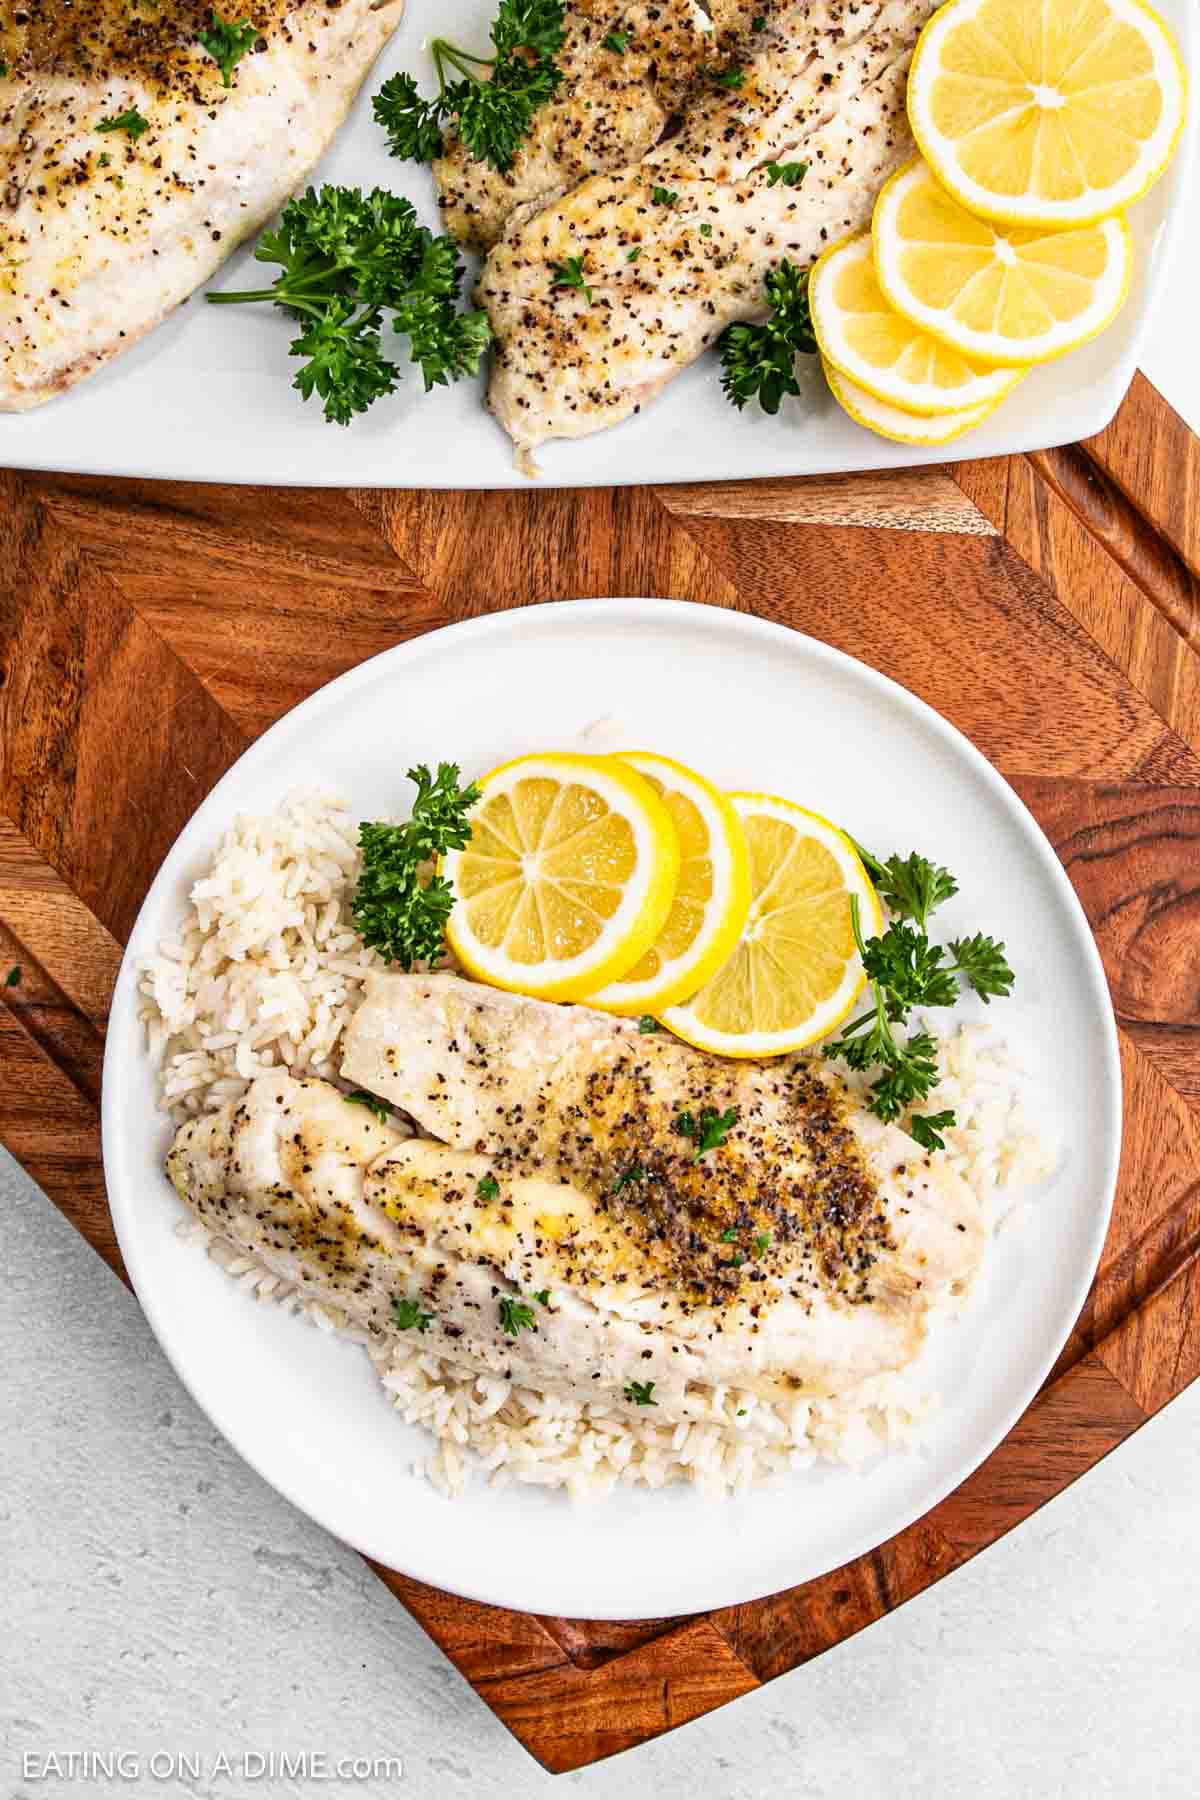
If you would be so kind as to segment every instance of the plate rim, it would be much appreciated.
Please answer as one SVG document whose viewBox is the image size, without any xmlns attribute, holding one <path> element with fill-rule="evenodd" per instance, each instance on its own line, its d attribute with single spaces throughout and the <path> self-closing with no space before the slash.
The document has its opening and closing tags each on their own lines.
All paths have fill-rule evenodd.
<svg viewBox="0 0 1200 1800">
<path fill-rule="evenodd" d="M 948 1482 L 937 1499 L 915 1511 L 903 1508 L 888 1536 L 901 1534 L 954 1492 L 1002 1443 L 1036 1399 L 1070 1335 L 1098 1266 L 1114 1203 L 1123 1138 L 1124 1104 L 1117 1024 L 1100 953 L 1082 905 L 1045 832 L 1018 793 L 971 739 L 908 687 L 869 664 L 805 632 L 728 607 L 672 598 L 617 596 L 564 599 L 502 609 L 433 628 L 364 659 L 287 710 L 243 751 L 186 821 L 161 862 L 139 908 L 124 950 L 110 1008 L 112 1016 L 137 1005 L 138 958 L 145 920 L 174 880 L 190 839 L 213 835 L 208 818 L 219 811 L 223 791 L 245 764 L 267 756 L 273 734 L 371 678 L 385 662 L 402 665 L 445 640 L 481 639 L 519 627 L 522 620 L 533 616 L 569 631 L 573 619 L 601 618 L 610 625 L 619 607 L 631 623 L 646 616 L 671 617 L 777 644 L 798 641 L 804 653 L 850 674 L 911 712 L 928 729 L 963 755 L 970 769 L 1021 826 L 1074 925 L 1089 990 L 1103 1022 L 1101 1054 L 1107 1093 L 1104 1111 L 1108 1137 L 1101 1187 L 1103 1205 L 1095 1208 L 1087 1252 L 1072 1284 L 1066 1320 L 1018 1406 L 1005 1412 L 1001 1428 L 982 1433 L 979 1447 L 954 1458 Z M 156 1342 L 195 1404 L 246 1464 L 297 1510 L 371 1561 L 380 1553 L 298 1494 L 292 1482 L 279 1480 L 262 1462 L 250 1428 L 229 1427 L 201 1397 L 171 1343 L 165 1297 L 155 1292 L 140 1251 L 136 1224 L 139 1192 L 134 1172 L 123 1170 L 117 1114 L 122 1052 L 111 1032 L 106 1036 L 101 1085 L 101 1150 L 109 1212 L 130 1281 Z M 524 1603 L 500 1586 L 458 1581 L 435 1555 L 432 1572 L 400 1569 L 395 1572 L 466 1599 L 511 1610 L 603 1620 L 623 1620 L 629 1612 L 571 1604 Z M 720 1589 L 667 1606 L 655 1606 L 654 1614 L 704 1613 L 730 1605 L 749 1604 L 797 1583 L 782 1588 Z M 884 1543 L 870 1532 L 830 1569 L 852 1562 Z M 827 1569 L 803 1577 L 800 1585 L 831 1572 Z"/>
</svg>

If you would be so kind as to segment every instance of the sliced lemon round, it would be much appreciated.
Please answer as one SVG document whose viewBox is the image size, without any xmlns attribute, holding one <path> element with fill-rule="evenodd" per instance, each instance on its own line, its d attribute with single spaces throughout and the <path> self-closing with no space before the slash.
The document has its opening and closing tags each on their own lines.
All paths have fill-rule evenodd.
<svg viewBox="0 0 1200 1800">
<path fill-rule="evenodd" d="M 742 826 L 729 800 L 701 775 L 666 757 L 646 752 L 621 753 L 620 760 L 636 770 L 658 794 L 671 817 L 679 841 L 681 862 L 673 904 L 656 941 L 624 976 L 587 996 L 588 1004 L 625 1015 L 652 1014 L 696 992 L 727 959 L 745 922 L 750 902 L 749 862 Z"/>
<path fill-rule="evenodd" d="M 679 843 L 668 811 L 648 781 L 615 758 L 548 753 L 524 757 L 499 767 L 480 781 L 481 797 L 470 813 L 471 837 L 464 849 L 448 852 L 439 869 L 456 896 L 447 926 L 448 944 L 469 973 L 491 985 L 548 999 L 577 999 L 621 975 L 641 959 L 659 935 L 673 901 L 680 861 Z"/>
<path fill-rule="evenodd" d="M 1186 110 L 1186 75 L 1175 41 L 1160 16 L 1139 0 L 953 0 L 924 25 L 910 69 L 907 98 L 913 134 L 939 181 L 973 213 L 1002 223 L 1057 228 L 1092 223 L 1129 205 L 1163 172 L 1178 141 Z"/>
<path fill-rule="evenodd" d="M 829 821 L 788 801 L 765 795 L 738 792 L 729 796 L 745 833 L 750 860 L 752 900 L 746 924 L 729 959 L 689 1002 L 664 1009 L 659 1017 L 673 1032 L 695 1046 L 724 1056 L 760 1058 L 795 1051 L 833 1030 L 849 1010 L 866 980 L 852 932 L 850 896 L 858 898 L 864 936 L 878 933 L 882 920 L 878 901 L 851 841 Z"/>
<path fill-rule="evenodd" d="M 907 412 L 876 397 L 826 363 L 823 367 L 829 387 L 842 409 L 857 422 L 879 435 L 896 442 L 922 446 L 935 446 L 949 442 L 980 424 L 997 408 L 1004 395 L 985 404 L 939 415 L 921 416 Z"/>
<path fill-rule="evenodd" d="M 881 190 L 874 209 L 871 233 L 877 278 L 888 302 L 915 325 L 981 364 L 1011 366 L 1052 360 L 1098 334 L 1119 311 L 1128 290 L 1132 264 L 1130 236 L 1123 217 L 1067 231 L 996 226 L 973 216 L 936 182 L 927 164 L 918 159 L 898 171 Z"/>
<path fill-rule="evenodd" d="M 888 304 L 875 273 L 870 232 L 859 232 L 826 250 L 811 269 L 808 289 L 811 318 L 823 360 L 859 388 L 887 406 L 918 415 L 956 414 L 966 409 L 997 404 L 1021 378 L 1021 370 L 985 368 L 925 332 Z M 919 437 L 910 441 L 946 441 Z"/>
</svg>

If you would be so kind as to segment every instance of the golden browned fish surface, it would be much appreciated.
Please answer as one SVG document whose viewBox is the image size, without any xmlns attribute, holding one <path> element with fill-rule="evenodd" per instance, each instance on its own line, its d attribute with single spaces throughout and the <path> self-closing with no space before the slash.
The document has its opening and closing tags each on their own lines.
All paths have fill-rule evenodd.
<svg viewBox="0 0 1200 1800">
<path fill-rule="evenodd" d="M 417 1329 L 396 1316 L 395 1302 L 408 1300 L 425 1316 L 421 1346 L 469 1370 L 630 1410 L 629 1384 L 653 1382 L 657 1419 L 688 1419 L 704 1409 L 715 1388 L 743 1388 L 769 1399 L 841 1392 L 914 1360 L 942 1301 L 967 1292 L 981 1261 L 985 1234 L 974 1194 L 950 1168 L 862 1111 L 818 1064 L 799 1057 L 769 1065 L 729 1064 L 586 1008 L 529 1001 L 448 976 L 375 976 L 347 1034 L 344 1074 L 407 1112 L 425 1136 L 407 1137 L 325 1082 L 264 1074 L 240 1102 L 182 1126 L 167 1165 L 180 1196 L 206 1222 L 311 1297 L 333 1304 L 380 1345 Z M 718 1112 L 728 1127 L 702 1156 L 699 1135 Z M 512 1306 L 529 1308 L 514 1334 Z"/>
<path fill-rule="evenodd" d="M 452 138 L 433 167 L 446 226 L 461 242 L 486 251 L 497 239 L 514 208 L 569 190 L 589 175 L 633 163 L 656 143 L 702 69 L 720 69 L 731 49 L 732 33 L 719 33 L 698 0 L 575 0 L 566 8 L 563 44 L 555 59 L 563 76 L 554 98 L 538 110 L 529 135 L 508 171 L 501 173 L 473 157 L 460 139 Z"/>
<path fill-rule="evenodd" d="M 677 131 L 624 170 L 594 176 L 538 210 L 518 213 L 485 262 L 479 290 L 497 339 L 489 406 L 523 453 L 550 439 L 588 435 L 637 412 L 736 321 L 763 318 L 765 276 L 784 259 L 807 267 L 827 244 L 868 222 L 878 189 L 914 149 L 905 114 L 907 68 L 920 27 L 933 8 L 931 0 L 777 0 L 759 9 L 764 28 L 753 36 L 739 87 L 697 90 Z M 555 271 L 572 257 L 580 260 L 587 289 L 560 284 Z M 800 185 L 772 179 L 772 163 L 807 163 Z"/>
<path fill-rule="evenodd" d="M 206 0 L 27 0 L 0 24 L 0 204 L 0 410 L 26 409 L 54 396 L 145 335 L 279 208 L 327 148 L 369 67 L 402 16 L 402 0 L 255 0 L 228 15 L 259 28 L 258 46 L 238 63 L 226 89 L 217 64 L 197 42 L 213 15 Z M 148 122 L 141 135 L 98 127 L 132 109 Z"/>
</svg>

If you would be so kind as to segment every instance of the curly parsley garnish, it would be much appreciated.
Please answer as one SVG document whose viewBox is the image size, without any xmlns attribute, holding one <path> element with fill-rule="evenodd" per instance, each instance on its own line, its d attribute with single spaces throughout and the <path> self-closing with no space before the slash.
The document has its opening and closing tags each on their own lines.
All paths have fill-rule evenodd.
<svg viewBox="0 0 1200 1800">
<path fill-rule="evenodd" d="M 486 1201 L 494 1200 L 499 1196 L 500 1190 L 499 1183 L 493 1175 L 487 1173 L 477 1183 L 477 1196 Z"/>
<path fill-rule="evenodd" d="M 352 918 L 366 946 L 380 951 L 389 960 L 409 970 L 415 962 L 435 959 L 442 951 L 445 926 L 455 900 L 449 882 L 435 874 L 422 880 L 423 869 L 450 848 L 464 848 L 470 836 L 469 811 L 480 796 L 474 784 L 462 788 L 457 764 L 440 763 L 435 776 L 422 764 L 408 771 L 408 778 L 418 786 L 411 817 L 405 824 L 362 823 L 359 835 L 363 864 L 352 899 Z"/>
<path fill-rule="evenodd" d="M 131 107 L 119 114 L 104 118 L 96 125 L 96 130 L 101 133 L 124 132 L 134 142 L 150 129 L 150 123 L 136 107 Z"/>
<path fill-rule="evenodd" d="M 530 130 L 537 110 L 555 94 L 563 75 L 554 59 L 564 40 L 564 0 L 502 0 L 491 30 L 493 57 L 478 56 L 437 37 L 430 44 L 439 86 L 437 99 L 423 100 L 411 75 L 399 74 L 385 82 L 373 102 L 374 117 L 386 132 L 391 154 L 427 163 L 442 153 L 445 129 L 451 122 L 473 157 L 507 173 Z"/>
<path fill-rule="evenodd" d="M 870 986 L 871 1005 L 825 1047 L 825 1056 L 840 1058 L 856 1071 L 879 1070 L 866 1099 L 871 1112 L 890 1123 L 926 1099 L 938 1084 L 937 1041 L 926 1028 L 902 1038 L 895 1028 L 906 1027 L 915 1008 L 955 1006 L 964 981 L 985 1002 L 1010 994 L 1015 979 L 1001 943 L 981 934 L 950 941 L 949 946 L 931 942 L 925 928 L 931 914 L 959 890 L 951 872 L 915 852 L 904 858 L 894 855 L 883 861 L 855 845 L 882 901 L 896 917 L 882 934 L 865 940 L 857 895 L 850 900 L 852 929 Z M 906 1129 L 924 1149 L 944 1149 L 943 1133 L 957 1122 L 952 1110 L 931 1114 L 912 1113 Z"/>
<path fill-rule="evenodd" d="M 616 1194 L 621 1192 L 626 1188 L 645 1179 L 645 1170 L 640 1164 L 634 1163 L 621 1173 L 613 1183 L 612 1192 Z"/>
<path fill-rule="evenodd" d="M 642 1035 L 657 1034 L 660 1030 L 660 1022 L 654 1017 L 650 1015 L 644 1015 L 638 1018 L 638 1032 Z"/>
<path fill-rule="evenodd" d="M 817 347 L 808 307 L 808 275 L 786 260 L 766 278 L 766 295 L 773 312 L 764 324 L 737 323 L 727 327 L 717 342 L 722 365 L 722 384 L 727 397 L 739 410 L 755 397 L 763 411 L 776 415 L 784 397 L 801 392 L 795 373 L 796 354 L 816 354 Z"/>
<path fill-rule="evenodd" d="M 653 1391 L 656 1384 L 652 1381 L 645 1382 L 631 1381 L 623 1389 L 624 1398 L 629 1402 L 641 1406 L 646 1406 L 658 1404 L 653 1397 Z"/>
<path fill-rule="evenodd" d="M 422 1310 L 418 1302 L 407 1298 L 394 1297 L 392 1303 L 393 1320 L 400 1329 L 415 1329 L 422 1334 L 427 1330 L 433 1318 L 432 1314 Z"/>
<path fill-rule="evenodd" d="M 226 89 L 232 86 L 233 71 L 237 64 L 255 45 L 259 37 L 258 29 L 247 18 L 235 22 L 222 20 L 214 10 L 210 14 L 210 22 L 207 28 L 198 34 L 197 41 L 216 62 L 220 70 L 223 85 Z"/>
<path fill-rule="evenodd" d="M 673 206 L 679 197 L 678 191 L 668 189 L 664 186 L 656 184 L 651 188 L 651 198 L 654 203 L 665 206 Z"/>
<path fill-rule="evenodd" d="M 410 201 L 377 188 L 365 196 L 357 189 L 324 186 L 288 203 L 275 230 L 264 233 L 255 251 L 256 261 L 280 263 L 282 272 L 271 287 L 257 290 L 209 292 L 207 299 L 217 305 L 271 300 L 304 327 L 291 344 L 291 355 L 308 358 L 293 383 L 306 400 L 316 393 L 324 402 L 324 418 L 342 425 L 396 387 L 400 371 L 383 355 L 382 334 L 384 311 L 391 311 L 393 330 L 408 337 L 412 359 L 421 368 L 426 391 L 474 372 L 491 336 L 485 312 L 460 312 L 456 305 L 464 269 L 453 241 L 420 225 Z"/>
<path fill-rule="evenodd" d="M 536 1327 L 535 1315 L 531 1307 L 524 1303 L 505 1297 L 499 1301 L 499 1314 L 501 1327 L 506 1334 L 514 1338 L 524 1329 L 531 1329 Z"/>
<path fill-rule="evenodd" d="M 958 892 L 957 882 L 950 872 L 914 851 L 903 859 L 895 854 L 882 863 L 856 841 L 854 846 L 869 875 L 883 904 L 896 918 L 912 918 L 923 930 L 930 913 Z"/>
<path fill-rule="evenodd" d="M 768 185 L 772 187 L 779 185 L 798 186 L 807 172 L 808 165 L 805 161 L 785 163 L 772 161 L 765 165 L 768 178 Z"/>
</svg>

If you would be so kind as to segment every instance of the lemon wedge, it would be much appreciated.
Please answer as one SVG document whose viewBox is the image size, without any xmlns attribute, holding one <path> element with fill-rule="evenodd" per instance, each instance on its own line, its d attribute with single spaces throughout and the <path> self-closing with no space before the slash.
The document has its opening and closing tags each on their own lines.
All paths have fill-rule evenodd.
<svg viewBox="0 0 1200 1800">
<path fill-rule="evenodd" d="M 1004 395 L 988 403 L 947 413 L 923 416 L 907 412 L 877 397 L 848 379 L 828 364 L 824 364 L 824 373 L 832 394 L 844 411 L 859 424 L 892 441 L 919 446 L 935 446 L 950 442 L 983 422 L 998 406 Z"/>
<path fill-rule="evenodd" d="M 742 827 L 730 801 L 704 778 L 673 759 L 646 752 L 628 752 L 619 759 L 637 771 L 658 794 L 671 817 L 679 841 L 681 862 L 673 904 L 655 943 L 623 977 L 586 997 L 589 1004 L 624 1015 L 652 1014 L 695 993 L 726 960 L 745 922 L 750 902 L 749 863 Z"/>
<path fill-rule="evenodd" d="M 993 225 L 970 214 L 936 182 L 927 164 L 919 159 L 899 170 L 882 188 L 874 209 L 871 232 L 877 278 L 888 303 L 918 327 L 981 364 L 1011 366 L 1052 360 L 1098 334 L 1115 317 L 1128 291 L 1132 259 L 1128 227 L 1119 216 L 1079 229 L 1050 231 Z"/>
<path fill-rule="evenodd" d="M 465 848 L 446 854 L 439 869 L 456 896 L 445 934 L 451 949 L 470 974 L 492 985 L 546 999 L 575 1000 L 622 975 L 642 958 L 657 939 L 672 906 L 680 863 L 679 842 L 669 813 L 651 784 L 616 758 L 548 753 L 521 758 L 497 768 L 479 782 L 481 797 L 470 813 L 471 836 Z"/>
<path fill-rule="evenodd" d="M 824 251 L 810 272 L 808 293 L 812 322 L 824 363 L 836 369 L 848 382 L 886 406 L 917 415 L 957 414 L 969 408 L 990 407 L 1002 400 L 1021 377 L 1021 371 L 984 368 L 913 324 L 889 304 L 879 285 L 874 268 L 870 232 L 858 232 Z M 934 436 L 918 435 L 901 441 L 946 442 L 936 431 Z"/>
<path fill-rule="evenodd" d="M 851 840 L 827 820 L 788 801 L 762 794 L 736 793 L 729 796 L 746 836 L 750 860 L 752 899 L 746 923 L 728 960 L 689 1002 L 664 1009 L 659 1016 L 674 1033 L 699 1048 L 730 1057 L 759 1058 L 795 1051 L 833 1030 L 849 1010 L 866 980 L 852 933 L 850 898 L 857 895 L 864 936 L 877 934 L 882 923 L 878 901 Z"/>
<path fill-rule="evenodd" d="M 953 0 L 931 17 L 920 35 L 910 71 L 907 96 L 912 133 L 939 181 L 972 212 L 1002 223 L 1050 228 L 1090 224 L 1125 207 L 1145 192 L 1166 167 L 1181 132 L 1186 109 L 1186 79 L 1178 48 L 1162 19 L 1141 0 Z"/>
</svg>

